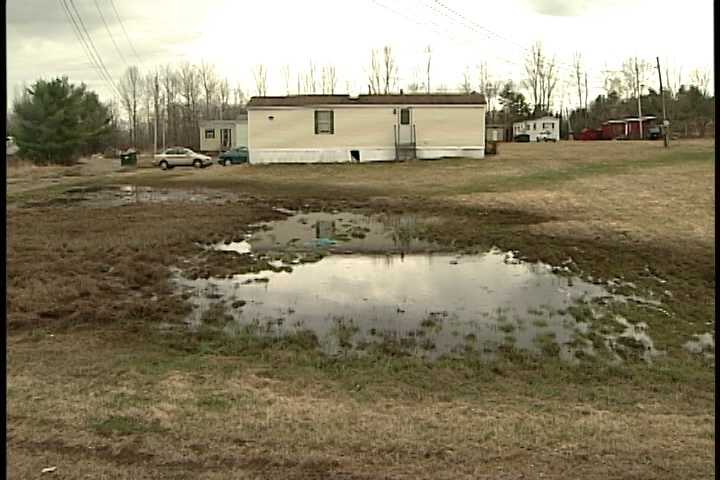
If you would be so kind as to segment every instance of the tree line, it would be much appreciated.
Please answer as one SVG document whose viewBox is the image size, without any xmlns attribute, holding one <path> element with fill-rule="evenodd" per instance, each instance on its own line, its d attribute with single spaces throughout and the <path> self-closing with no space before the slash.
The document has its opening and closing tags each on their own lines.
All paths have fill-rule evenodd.
<svg viewBox="0 0 720 480">
<path fill-rule="evenodd" d="M 168 145 L 199 147 L 199 122 L 208 119 L 235 119 L 244 114 L 248 93 L 240 84 L 231 85 L 228 79 L 220 76 L 213 65 L 205 63 L 168 65 L 143 72 L 136 66 L 128 67 L 118 82 L 119 100 L 103 104 L 85 85 L 74 86 L 65 77 L 49 81 L 39 80 L 15 99 L 9 122 L 8 134 L 14 135 L 22 153 L 44 162 L 65 162 L 74 157 L 106 147 L 133 147 L 150 151 Z M 523 78 L 515 81 L 498 79 L 486 62 L 479 62 L 474 72 L 467 66 L 455 87 L 434 80 L 432 47 L 424 48 L 424 59 L 401 86 L 398 61 L 391 46 L 371 50 L 365 70 L 368 94 L 411 93 L 476 92 L 484 94 L 488 102 L 488 122 L 509 125 L 513 122 L 543 115 L 562 115 L 566 128 L 578 133 L 584 128 L 596 128 L 605 120 L 637 114 L 637 97 L 641 99 L 644 114 L 661 115 L 662 99 L 655 88 L 656 70 L 649 61 L 627 58 L 618 70 L 606 70 L 603 79 L 603 93 L 589 102 L 588 73 L 580 53 L 574 54 L 568 71 L 563 72 L 560 61 L 548 54 L 539 41 L 529 49 L 523 63 Z M 689 84 L 682 82 L 679 74 L 667 68 L 664 74 L 666 111 L 676 133 L 704 136 L 714 117 L 714 97 L 708 93 L 710 74 L 702 71 L 692 71 Z M 310 60 L 306 66 L 293 73 L 288 64 L 280 72 L 285 95 L 302 94 L 331 94 L 350 91 L 349 82 L 342 89 L 335 67 L 331 65 L 319 65 Z M 252 67 L 253 88 L 250 95 L 268 96 L 269 69 L 263 64 Z M 77 125 L 77 131 L 71 132 L 68 125 Z"/>
</svg>

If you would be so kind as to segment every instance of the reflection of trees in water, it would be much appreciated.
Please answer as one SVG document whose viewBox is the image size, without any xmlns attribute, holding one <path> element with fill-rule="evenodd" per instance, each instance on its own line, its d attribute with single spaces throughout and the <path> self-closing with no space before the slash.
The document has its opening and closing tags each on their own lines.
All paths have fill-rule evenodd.
<svg viewBox="0 0 720 480">
<path fill-rule="evenodd" d="M 408 249 L 410 246 L 412 241 L 417 238 L 417 224 L 416 217 L 412 216 L 392 216 L 386 217 L 382 221 L 386 228 L 392 229 L 392 238 L 395 246 L 399 246 L 404 249 Z"/>
<path fill-rule="evenodd" d="M 335 221 L 320 220 L 316 222 L 315 227 L 316 239 L 324 238 L 333 238 L 335 231 Z"/>
</svg>

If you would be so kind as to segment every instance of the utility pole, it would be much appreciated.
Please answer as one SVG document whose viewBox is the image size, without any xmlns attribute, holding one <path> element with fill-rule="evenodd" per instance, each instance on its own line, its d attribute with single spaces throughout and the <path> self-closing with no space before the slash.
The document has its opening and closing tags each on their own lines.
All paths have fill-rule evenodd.
<svg viewBox="0 0 720 480">
<path fill-rule="evenodd" d="M 659 77 L 660 89 L 660 93 L 662 102 L 663 116 L 663 127 L 662 127 L 664 143 L 664 147 L 667 148 L 668 146 L 668 139 L 667 124 L 668 122 L 666 118 L 666 110 L 664 93 L 662 79 L 659 57 L 656 57 L 658 73 Z"/>
<path fill-rule="evenodd" d="M 637 59 L 635 56 L 636 83 L 636 85 L 638 108 L 638 116 L 639 132 L 640 140 L 644 139 L 643 134 L 642 118 L 641 101 L 641 90 L 639 74 L 639 69 Z"/>
</svg>

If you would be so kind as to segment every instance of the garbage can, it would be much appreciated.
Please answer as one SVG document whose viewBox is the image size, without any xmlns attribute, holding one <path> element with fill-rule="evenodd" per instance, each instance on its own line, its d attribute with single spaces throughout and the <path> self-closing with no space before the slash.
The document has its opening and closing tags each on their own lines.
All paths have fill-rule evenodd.
<svg viewBox="0 0 720 480">
<path fill-rule="evenodd" d="M 121 168 L 137 168 L 137 151 L 132 150 L 121 153 L 120 156 Z"/>
<path fill-rule="evenodd" d="M 486 144 L 485 154 L 490 155 L 494 155 L 498 154 L 498 142 L 496 141 L 487 141 Z"/>
</svg>

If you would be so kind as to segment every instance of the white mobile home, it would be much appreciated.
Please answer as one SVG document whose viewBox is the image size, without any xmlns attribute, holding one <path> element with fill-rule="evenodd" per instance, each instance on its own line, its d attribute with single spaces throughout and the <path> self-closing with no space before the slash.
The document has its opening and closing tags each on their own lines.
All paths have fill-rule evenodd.
<svg viewBox="0 0 720 480">
<path fill-rule="evenodd" d="M 550 116 L 540 117 L 540 118 L 522 121 L 513 123 L 513 138 L 521 134 L 528 134 L 530 142 L 536 142 L 540 133 L 542 137 L 546 137 L 558 141 L 560 137 L 560 122 L 558 118 Z"/>
<path fill-rule="evenodd" d="M 280 97 L 253 97 L 248 104 L 248 146 L 251 163 L 367 162 L 400 160 L 413 158 L 428 159 L 447 157 L 484 158 L 486 101 L 482 94 L 462 94 L 361 95 L 356 97 L 345 95 L 304 95 Z"/>
<path fill-rule="evenodd" d="M 199 122 L 200 144 L 200 152 L 217 152 L 226 151 L 239 146 L 247 146 L 248 133 L 247 124 L 247 117 L 233 120 L 207 120 Z"/>
</svg>

